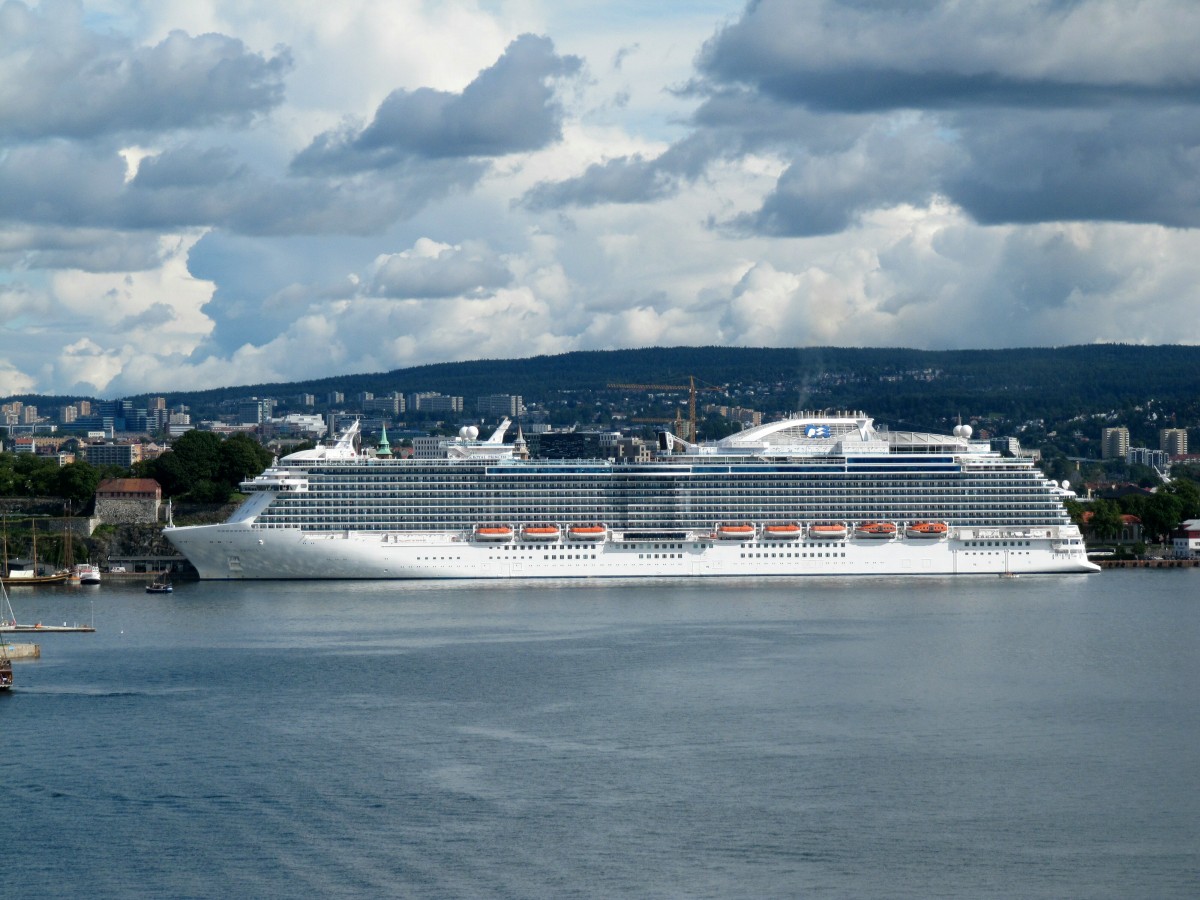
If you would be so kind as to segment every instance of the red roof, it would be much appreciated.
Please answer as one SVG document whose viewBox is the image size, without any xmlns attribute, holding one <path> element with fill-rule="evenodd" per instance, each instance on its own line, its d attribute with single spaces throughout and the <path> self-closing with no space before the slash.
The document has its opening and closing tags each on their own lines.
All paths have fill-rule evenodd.
<svg viewBox="0 0 1200 900">
<path fill-rule="evenodd" d="M 137 494 L 156 493 L 162 490 L 157 480 L 145 478 L 119 478 L 102 480 L 97 489 L 97 493 L 124 493 Z"/>
<path fill-rule="evenodd" d="M 1125 525 L 1141 524 L 1140 517 L 1130 514 L 1122 514 L 1121 519 Z M 1084 523 L 1090 522 L 1094 515 L 1094 511 L 1090 510 L 1086 510 L 1082 514 L 1081 518 Z"/>
</svg>

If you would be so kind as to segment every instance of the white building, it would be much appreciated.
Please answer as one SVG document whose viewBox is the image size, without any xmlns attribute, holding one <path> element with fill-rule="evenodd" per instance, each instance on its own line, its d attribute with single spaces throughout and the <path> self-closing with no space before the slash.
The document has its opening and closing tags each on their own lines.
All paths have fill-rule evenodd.
<svg viewBox="0 0 1200 900">
<path fill-rule="evenodd" d="M 1131 447 L 1126 454 L 1126 462 L 1130 464 L 1137 464 L 1149 466 L 1165 472 L 1169 466 L 1170 462 L 1169 454 L 1161 450 L 1154 450 L 1142 447 Z"/>
<path fill-rule="evenodd" d="M 477 397 L 476 410 L 483 418 L 501 417 L 518 418 L 525 414 L 526 409 L 521 395 L 501 394 L 494 394 Z"/>
<path fill-rule="evenodd" d="M 1187 455 L 1187 429 L 1173 428 L 1159 430 L 1160 450 L 1170 457 Z"/>
<path fill-rule="evenodd" d="M 447 439 L 443 436 L 420 436 L 412 438 L 413 448 L 413 459 L 436 459 L 445 457 L 443 445 Z"/>
<path fill-rule="evenodd" d="M 276 435 L 298 435 L 312 439 L 319 439 L 327 433 L 327 423 L 321 415 L 313 414 L 289 414 L 281 418 L 274 418 L 269 420 L 270 432 Z"/>
<path fill-rule="evenodd" d="M 459 396 L 447 396 L 437 392 L 422 392 L 408 395 L 406 399 L 408 411 L 417 412 L 426 412 L 463 413 L 463 398 Z"/>
<path fill-rule="evenodd" d="M 1130 439 L 1128 428 L 1123 427 L 1103 428 L 1102 433 L 1102 457 L 1106 459 L 1124 459 L 1129 449 Z"/>
<path fill-rule="evenodd" d="M 1200 558 L 1200 518 L 1183 521 L 1179 530 L 1172 535 L 1173 551 L 1174 557 L 1178 559 L 1191 559 Z"/>
<path fill-rule="evenodd" d="M 406 405 L 404 397 L 398 393 L 394 392 L 382 397 L 372 397 L 361 401 L 360 405 L 364 413 L 378 413 L 388 416 L 396 416 L 402 414 L 406 411 Z"/>
</svg>

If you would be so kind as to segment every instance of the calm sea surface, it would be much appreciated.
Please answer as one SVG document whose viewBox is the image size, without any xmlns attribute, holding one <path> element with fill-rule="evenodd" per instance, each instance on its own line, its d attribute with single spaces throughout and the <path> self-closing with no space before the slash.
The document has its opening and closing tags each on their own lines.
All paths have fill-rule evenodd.
<svg viewBox="0 0 1200 900">
<path fill-rule="evenodd" d="M 1193 897 L 1200 895 L 1200 570 L 1113 571 L 1093 576 L 907 580 L 890 579 L 489 585 L 386 583 L 180 583 L 172 596 L 146 595 L 141 584 L 14 591 L 20 621 L 95 621 L 96 635 L 41 636 L 42 660 L 16 664 L 17 691 L 0 699 L 0 797 L 3 801 L 0 878 L 11 897 L 78 897 Z"/>
</svg>

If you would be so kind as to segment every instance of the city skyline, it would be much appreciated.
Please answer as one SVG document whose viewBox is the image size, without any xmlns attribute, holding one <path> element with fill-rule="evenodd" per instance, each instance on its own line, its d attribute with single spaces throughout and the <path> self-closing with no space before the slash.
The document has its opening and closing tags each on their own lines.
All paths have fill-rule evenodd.
<svg viewBox="0 0 1200 900">
<path fill-rule="evenodd" d="M 0 12 L 0 307 L 5 315 L 0 391 L 109 397 L 393 370 L 423 363 L 661 345 L 900 346 L 928 349 L 1051 346 L 1097 342 L 1198 343 L 1200 136 L 1200 65 L 1191 49 L 1200 9 L 1186 2 L 864 3 L 460 3 L 415 5 L 366 0 L 327 5 L 112 1 L 11 3 Z"/>
</svg>

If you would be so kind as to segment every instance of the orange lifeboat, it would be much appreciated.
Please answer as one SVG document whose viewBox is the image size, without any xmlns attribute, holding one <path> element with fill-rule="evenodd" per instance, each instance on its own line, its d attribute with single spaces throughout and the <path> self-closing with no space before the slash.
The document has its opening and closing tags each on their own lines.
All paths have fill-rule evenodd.
<svg viewBox="0 0 1200 900">
<path fill-rule="evenodd" d="M 601 525 L 574 525 L 569 527 L 568 532 L 568 539 L 576 541 L 600 541 L 604 540 L 607 534 L 607 530 L 605 526 Z"/>
<path fill-rule="evenodd" d="M 895 524 L 884 522 L 864 522 L 856 530 L 856 535 L 860 537 L 878 539 L 886 539 L 894 537 L 897 532 L 897 528 Z"/>
<path fill-rule="evenodd" d="M 906 530 L 906 536 L 914 538 L 936 539 L 944 537 L 948 534 L 948 527 L 945 523 L 939 522 L 917 522 L 908 526 Z"/>
<path fill-rule="evenodd" d="M 513 535 L 513 530 L 510 526 L 502 525 L 480 525 L 475 528 L 474 535 L 476 540 L 483 541 L 507 541 L 511 539 Z"/>
<path fill-rule="evenodd" d="M 764 527 L 762 537 L 770 540 L 795 540 L 800 536 L 801 530 L 799 525 L 794 523 L 784 523 L 786 524 L 767 525 Z"/>
<path fill-rule="evenodd" d="M 553 541 L 558 539 L 561 533 L 561 529 L 556 525 L 545 525 L 541 526 L 524 526 L 521 531 L 521 536 L 523 540 L 532 541 Z"/>
<path fill-rule="evenodd" d="M 716 531 L 716 536 L 719 539 L 730 540 L 749 540 L 753 538 L 756 532 L 754 526 L 748 523 L 731 523 L 729 524 L 718 524 Z"/>
<path fill-rule="evenodd" d="M 845 538 L 848 533 L 848 529 L 844 523 L 820 523 L 809 526 L 808 531 L 808 535 L 811 539 L 824 540 L 837 540 Z"/>
</svg>

